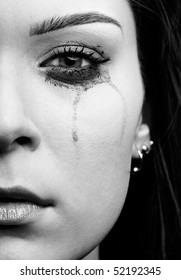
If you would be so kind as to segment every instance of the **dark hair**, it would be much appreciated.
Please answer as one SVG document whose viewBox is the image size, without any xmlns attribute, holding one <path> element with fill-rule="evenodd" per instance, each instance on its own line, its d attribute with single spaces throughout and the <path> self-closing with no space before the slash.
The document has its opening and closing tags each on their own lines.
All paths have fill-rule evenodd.
<svg viewBox="0 0 181 280">
<path fill-rule="evenodd" d="M 145 122 L 149 123 L 151 131 L 151 138 L 154 142 L 153 152 L 144 159 L 143 167 L 141 171 L 138 175 L 131 175 L 130 183 L 127 198 L 121 214 L 116 224 L 110 233 L 101 244 L 100 254 L 100 258 L 105 259 L 181 259 L 181 48 L 180 43 L 181 39 L 180 24 L 180 0 L 129 0 L 133 10 L 137 27 L 137 33 L 139 54 L 146 94 L 144 110 L 143 111 Z"/>
</svg>

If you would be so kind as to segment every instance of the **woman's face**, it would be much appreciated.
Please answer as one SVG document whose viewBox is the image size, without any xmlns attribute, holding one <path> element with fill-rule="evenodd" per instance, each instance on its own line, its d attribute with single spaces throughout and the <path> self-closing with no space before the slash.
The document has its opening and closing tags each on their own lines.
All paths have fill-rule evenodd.
<svg viewBox="0 0 181 280">
<path fill-rule="evenodd" d="M 0 188 L 0 210 L 0 259 L 81 259 L 95 249 L 112 227 L 119 215 L 124 202 L 128 187 L 133 144 L 140 127 L 140 119 L 144 93 L 137 50 L 135 23 L 131 9 L 126 0 L 50 0 L 6 0 L 0 2 Z M 30 195 L 28 191 L 40 198 Z"/>
</svg>

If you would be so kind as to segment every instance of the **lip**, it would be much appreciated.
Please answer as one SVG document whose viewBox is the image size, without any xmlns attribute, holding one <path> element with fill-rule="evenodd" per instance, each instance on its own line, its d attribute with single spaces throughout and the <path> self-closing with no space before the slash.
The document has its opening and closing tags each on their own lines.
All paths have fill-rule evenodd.
<svg viewBox="0 0 181 280">
<path fill-rule="evenodd" d="M 0 187 L 0 225 L 13 225 L 24 224 L 29 223 L 35 220 L 36 220 L 37 217 L 44 209 L 53 205 L 51 200 L 43 199 L 27 189 L 21 186 L 15 186 L 8 188 L 4 188 Z"/>
</svg>

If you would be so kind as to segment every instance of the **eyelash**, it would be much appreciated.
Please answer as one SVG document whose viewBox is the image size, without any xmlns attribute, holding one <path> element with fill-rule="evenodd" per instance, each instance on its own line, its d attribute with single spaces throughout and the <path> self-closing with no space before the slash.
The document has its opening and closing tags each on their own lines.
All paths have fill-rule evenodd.
<svg viewBox="0 0 181 280">
<path fill-rule="evenodd" d="M 64 84 L 69 85 L 85 85 L 86 83 L 93 82 L 101 76 L 101 65 L 107 62 L 111 59 L 107 57 L 106 58 L 103 52 L 99 53 L 99 52 L 87 47 L 78 45 L 63 45 L 54 49 L 48 53 L 44 59 L 38 66 L 44 70 L 45 70 L 45 75 L 46 79 L 45 80 L 56 85 L 60 85 Z M 76 62 L 80 60 L 86 62 L 87 66 L 71 67 L 57 66 L 51 65 L 52 61 L 58 59 L 59 65 L 61 59 L 68 59 L 71 61 Z"/>
</svg>

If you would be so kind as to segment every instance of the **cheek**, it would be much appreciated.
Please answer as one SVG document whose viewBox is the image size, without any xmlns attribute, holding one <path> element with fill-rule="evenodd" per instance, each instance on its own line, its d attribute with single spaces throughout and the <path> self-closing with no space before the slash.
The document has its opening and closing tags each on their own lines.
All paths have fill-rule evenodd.
<svg viewBox="0 0 181 280">
<path fill-rule="evenodd" d="M 76 223 L 81 230 L 81 235 L 85 237 L 91 234 L 103 237 L 115 222 L 122 208 L 128 188 L 130 163 L 133 139 L 139 114 L 138 109 L 134 113 L 136 117 L 133 123 L 129 123 L 129 107 L 126 99 L 123 94 L 111 85 L 106 84 L 97 86 L 81 96 L 77 109 L 77 115 L 76 124 L 78 140 L 74 145 L 77 163 L 74 172 L 74 186 L 71 185 L 69 191 L 70 195 L 68 201 L 74 210 L 73 214 L 76 219 Z"/>
<path fill-rule="evenodd" d="M 136 119 L 139 115 L 137 111 L 132 111 L 130 115 L 135 115 L 135 120 L 129 120 L 130 110 L 130 106 L 128 103 L 128 98 L 111 83 L 98 85 L 86 92 L 81 92 L 75 109 L 75 101 L 78 93 L 63 89 L 57 89 L 53 88 L 52 93 L 45 94 L 43 100 L 38 100 L 39 108 L 37 111 L 37 122 L 42 135 L 43 143 L 42 148 L 46 153 L 50 155 L 50 160 L 56 162 L 57 170 L 65 176 L 65 181 L 66 188 L 64 201 L 71 205 L 74 211 L 83 211 L 88 216 L 95 211 L 98 217 L 110 208 L 108 213 L 115 212 L 114 206 L 119 211 L 124 199 L 127 189 L 129 178 L 129 169 L 131 157 L 132 145 L 136 124 Z M 77 137 L 77 141 L 74 140 L 75 132 Z M 117 200 L 119 207 L 115 205 Z"/>
<path fill-rule="evenodd" d="M 79 100 L 76 105 L 76 119 L 75 115 L 74 101 L 77 93 L 70 90 L 54 88 L 45 86 L 44 99 L 37 93 L 35 97 L 30 97 L 36 99 L 37 108 L 33 107 L 34 113 L 34 120 L 39 128 L 42 136 L 42 144 L 39 153 L 46 163 L 47 172 L 43 171 L 43 177 L 47 184 L 53 184 L 52 191 L 56 196 L 57 202 L 56 214 L 54 218 L 62 231 L 66 233 L 63 240 L 67 240 L 67 244 L 76 240 L 76 247 L 79 248 L 86 246 L 90 248 L 99 243 L 111 228 L 115 222 L 122 208 L 128 188 L 130 163 L 131 159 L 132 146 L 140 111 L 140 104 L 135 103 L 135 110 L 133 110 L 130 94 L 133 90 L 128 91 L 123 88 L 119 90 L 111 83 L 108 84 L 104 83 L 96 86 L 86 92 L 82 92 Z M 76 130 L 78 141 L 74 141 L 73 134 Z M 39 89 L 42 94 L 42 89 Z"/>
<path fill-rule="evenodd" d="M 80 140 L 90 144 L 92 145 L 94 144 L 99 146 L 106 145 L 115 147 L 116 146 L 120 146 L 125 131 L 125 127 L 127 111 L 126 106 L 125 99 L 121 92 L 113 88 L 109 85 L 106 84 L 97 86 L 96 89 L 90 90 L 85 94 L 83 95 L 80 103 L 78 109 L 78 118 L 77 122 L 79 129 Z"/>
</svg>

